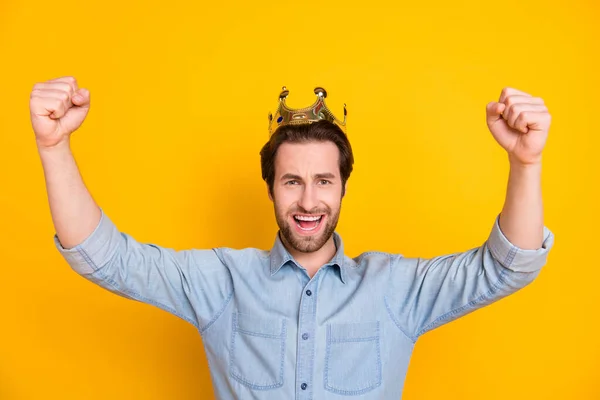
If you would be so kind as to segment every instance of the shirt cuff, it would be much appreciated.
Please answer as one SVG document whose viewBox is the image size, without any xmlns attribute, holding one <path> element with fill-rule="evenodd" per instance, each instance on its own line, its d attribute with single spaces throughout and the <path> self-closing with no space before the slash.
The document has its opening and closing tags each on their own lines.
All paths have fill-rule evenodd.
<svg viewBox="0 0 600 400">
<path fill-rule="evenodd" d="M 510 242 L 502 232 L 499 225 L 499 220 L 500 214 L 496 218 L 488 240 L 488 246 L 494 258 L 507 268 L 517 272 L 533 272 L 541 269 L 546 263 L 547 255 L 554 243 L 554 235 L 548 228 L 544 226 L 543 231 L 543 241 L 542 246 L 538 249 L 521 249 Z"/>
<path fill-rule="evenodd" d="M 120 234 L 113 222 L 109 219 L 101 208 L 101 217 L 99 223 L 90 235 L 79 244 L 69 249 L 63 247 L 55 233 L 53 238 L 55 246 L 71 267 L 77 272 L 81 274 L 90 274 L 99 269 L 107 263 L 116 250 L 119 242 Z"/>
</svg>

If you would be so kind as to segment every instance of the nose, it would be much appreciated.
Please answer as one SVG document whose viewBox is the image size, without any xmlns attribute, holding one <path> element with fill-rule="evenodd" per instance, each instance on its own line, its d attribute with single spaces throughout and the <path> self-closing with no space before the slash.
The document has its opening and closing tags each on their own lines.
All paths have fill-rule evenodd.
<svg viewBox="0 0 600 400">
<path fill-rule="evenodd" d="M 304 185 L 301 196 L 298 201 L 298 205 L 308 212 L 317 207 L 318 203 L 317 194 L 317 190 L 311 185 Z"/>
</svg>

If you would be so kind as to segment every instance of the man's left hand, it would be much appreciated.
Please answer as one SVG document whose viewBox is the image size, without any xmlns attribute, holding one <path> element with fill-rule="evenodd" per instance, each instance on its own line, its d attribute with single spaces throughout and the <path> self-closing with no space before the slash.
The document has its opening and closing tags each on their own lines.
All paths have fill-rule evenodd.
<svg viewBox="0 0 600 400">
<path fill-rule="evenodd" d="M 515 162 L 525 165 L 541 163 L 541 154 L 546 142 L 551 121 L 551 117 L 542 99 L 512 88 L 503 88 L 498 102 L 491 102 L 486 105 L 486 119 L 489 130 L 497 141 L 508 153 L 510 162 Z"/>
</svg>

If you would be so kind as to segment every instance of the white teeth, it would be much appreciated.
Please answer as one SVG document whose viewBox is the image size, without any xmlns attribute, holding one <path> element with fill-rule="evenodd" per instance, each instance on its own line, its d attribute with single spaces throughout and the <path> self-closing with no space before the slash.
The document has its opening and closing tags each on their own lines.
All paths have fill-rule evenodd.
<svg viewBox="0 0 600 400">
<path fill-rule="evenodd" d="M 319 220 L 322 216 L 310 217 L 297 215 L 293 218 L 304 221 L 315 221 Z"/>
<path fill-rule="evenodd" d="M 304 228 L 297 224 L 298 227 L 302 230 L 306 231 L 310 231 L 316 229 L 317 226 L 310 228 Z"/>
</svg>

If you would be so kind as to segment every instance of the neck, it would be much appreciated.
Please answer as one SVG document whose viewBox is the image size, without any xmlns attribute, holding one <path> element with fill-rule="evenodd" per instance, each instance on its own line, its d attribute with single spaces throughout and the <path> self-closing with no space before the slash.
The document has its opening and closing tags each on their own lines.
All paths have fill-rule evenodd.
<svg viewBox="0 0 600 400">
<path fill-rule="evenodd" d="M 291 247 L 281 235 L 280 236 L 285 248 L 300 265 L 305 268 L 310 278 L 314 276 L 320 267 L 331 260 L 335 255 L 337 251 L 333 236 L 333 233 L 326 243 L 317 251 L 308 253 L 299 251 Z"/>
</svg>

